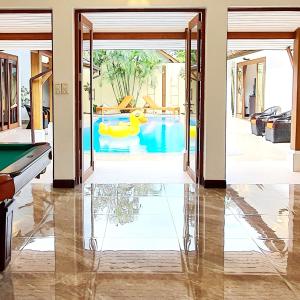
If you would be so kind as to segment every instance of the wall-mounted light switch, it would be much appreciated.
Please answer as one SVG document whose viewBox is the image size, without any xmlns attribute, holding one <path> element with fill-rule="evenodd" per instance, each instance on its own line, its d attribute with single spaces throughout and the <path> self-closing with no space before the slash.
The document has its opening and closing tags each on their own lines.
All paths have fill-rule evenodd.
<svg viewBox="0 0 300 300">
<path fill-rule="evenodd" d="M 55 84 L 55 94 L 58 94 L 56 95 L 61 94 L 61 84 L 57 84 L 59 83 Z"/>
<path fill-rule="evenodd" d="M 61 93 L 64 94 L 68 94 L 68 84 L 66 83 L 62 83 L 61 86 Z"/>
</svg>

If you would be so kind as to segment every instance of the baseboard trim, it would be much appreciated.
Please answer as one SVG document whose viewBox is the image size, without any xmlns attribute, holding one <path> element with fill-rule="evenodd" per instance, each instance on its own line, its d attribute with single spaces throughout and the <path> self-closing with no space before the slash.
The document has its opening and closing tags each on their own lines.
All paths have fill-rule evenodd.
<svg viewBox="0 0 300 300">
<path fill-rule="evenodd" d="M 204 188 L 220 188 L 225 189 L 226 187 L 226 180 L 204 180 L 203 184 Z"/>
<path fill-rule="evenodd" d="M 58 180 L 54 180 L 53 183 L 53 187 L 56 188 L 74 188 L 75 186 L 75 180 L 71 179 L 60 179 Z"/>
</svg>

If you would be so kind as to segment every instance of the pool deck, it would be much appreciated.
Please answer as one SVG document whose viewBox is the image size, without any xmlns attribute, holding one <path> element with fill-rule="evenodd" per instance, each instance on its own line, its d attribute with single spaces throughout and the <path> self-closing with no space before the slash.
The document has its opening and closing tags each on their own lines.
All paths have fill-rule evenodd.
<svg viewBox="0 0 300 300">
<path fill-rule="evenodd" d="M 109 183 L 157 183 L 190 183 L 192 182 L 190 178 L 183 170 L 183 154 L 179 153 L 157 153 L 153 154 L 147 153 L 141 154 L 95 154 L 95 172 L 88 180 L 88 182 Z"/>
<path fill-rule="evenodd" d="M 227 160 L 226 164 L 227 172 L 227 183 L 231 184 L 250 183 L 272 184 L 277 183 L 300 183 L 300 172 L 292 172 L 292 152 L 289 144 L 273 144 L 264 140 L 264 138 L 252 135 L 250 128 L 249 121 L 233 118 L 228 118 L 227 125 Z M 181 153 L 95 153 L 95 171 L 89 181 L 103 183 L 155 183 L 159 182 L 164 183 L 186 183 L 191 182 L 190 178 L 183 172 L 183 157 Z M 30 142 L 30 130 L 26 130 L 21 128 L 17 128 L 8 131 L 0 132 L 0 142 Z M 52 183 L 52 164 L 47 168 L 47 172 L 36 182 L 41 182 Z M 44 138 L 52 144 L 51 130 Z"/>
</svg>

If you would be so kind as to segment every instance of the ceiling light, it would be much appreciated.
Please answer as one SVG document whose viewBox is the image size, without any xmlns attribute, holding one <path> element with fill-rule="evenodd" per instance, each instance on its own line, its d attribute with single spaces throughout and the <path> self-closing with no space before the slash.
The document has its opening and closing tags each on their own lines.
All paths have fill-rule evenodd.
<svg viewBox="0 0 300 300">
<path fill-rule="evenodd" d="M 150 1 L 148 0 L 128 0 L 128 5 L 131 6 L 135 6 L 137 5 L 142 6 L 146 6 L 150 5 Z"/>
</svg>

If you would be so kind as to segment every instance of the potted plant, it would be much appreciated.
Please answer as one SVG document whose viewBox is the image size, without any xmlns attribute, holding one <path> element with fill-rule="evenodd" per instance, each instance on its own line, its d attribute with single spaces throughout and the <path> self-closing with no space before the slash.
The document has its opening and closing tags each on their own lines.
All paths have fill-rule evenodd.
<svg viewBox="0 0 300 300">
<path fill-rule="evenodd" d="M 21 117 L 22 121 L 28 121 L 29 119 L 29 117 L 26 109 L 25 106 L 30 106 L 30 94 L 28 88 L 27 88 L 24 86 L 22 86 L 21 89 Z"/>
</svg>

